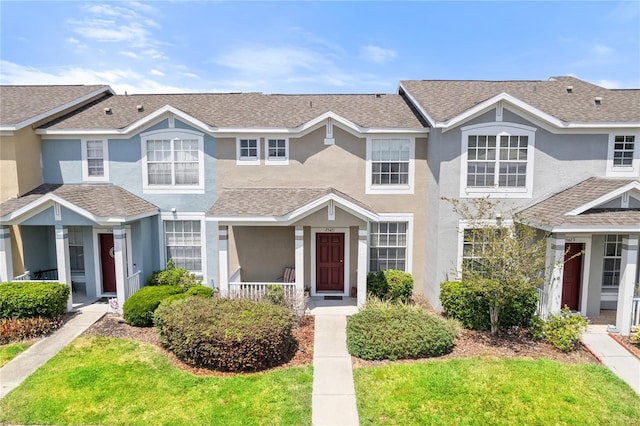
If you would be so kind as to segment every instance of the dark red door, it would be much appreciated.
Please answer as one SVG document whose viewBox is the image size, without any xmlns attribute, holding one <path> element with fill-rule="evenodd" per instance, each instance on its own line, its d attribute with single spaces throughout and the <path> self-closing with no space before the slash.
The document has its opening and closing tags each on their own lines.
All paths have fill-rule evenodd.
<svg viewBox="0 0 640 426">
<path fill-rule="evenodd" d="M 114 243 L 113 234 L 99 234 L 102 278 L 102 284 L 103 292 L 116 292 L 115 262 L 114 257 Z"/>
<path fill-rule="evenodd" d="M 344 292 L 344 233 L 318 233 L 316 236 L 316 287 L 317 291 Z"/>
<path fill-rule="evenodd" d="M 580 254 L 584 248 L 584 244 L 574 243 L 567 243 L 565 246 L 565 251 L 563 279 L 562 298 L 561 304 L 563 308 L 566 304 L 572 310 L 579 310 L 579 302 L 581 286 L 582 272 L 582 256 Z"/>
</svg>

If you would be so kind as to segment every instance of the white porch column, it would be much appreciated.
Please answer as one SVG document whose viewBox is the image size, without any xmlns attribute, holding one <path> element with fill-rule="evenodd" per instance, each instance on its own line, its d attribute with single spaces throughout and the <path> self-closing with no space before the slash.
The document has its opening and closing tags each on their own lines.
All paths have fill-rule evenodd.
<svg viewBox="0 0 640 426">
<path fill-rule="evenodd" d="M 67 311 L 71 311 L 73 309 L 72 298 L 72 287 L 69 251 L 69 245 L 67 229 L 60 225 L 55 225 L 55 234 L 56 256 L 58 276 L 58 282 L 69 285 L 69 295 L 67 303 Z"/>
<path fill-rule="evenodd" d="M 618 294 L 616 322 L 616 327 L 620 330 L 620 334 L 626 336 L 630 334 L 632 317 L 631 319 L 632 302 L 638 265 L 638 252 L 640 235 L 636 234 L 632 234 L 623 238 L 622 247 L 622 255 L 620 271 L 620 278 Z"/>
<path fill-rule="evenodd" d="M 545 290 L 548 295 L 548 309 L 550 314 L 560 313 L 561 307 L 564 264 L 565 244 L 565 234 L 552 234 L 547 241 L 547 249 L 546 270 L 548 275 L 545 284 Z"/>
<path fill-rule="evenodd" d="M 359 229 L 358 234 L 358 252 L 357 287 L 357 307 L 363 307 L 366 301 L 367 291 L 366 285 L 367 279 L 367 262 L 369 246 L 368 239 L 368 233 L 367 229 Z"/>
<path fill-rule="evenodd" d="M 228 226 L 219 226 L 218 231 L 218 240 L 219 248 L 218 252 L 219 256 L 219 263 L 218 267 L 219 271 L 219 289 L 221 297 L 226 297 L 229 293 L 229 266 L 228 243 Z"/>
<path fill-rule="evenodd" d="M 11 237 L 11 227 L 3 224 L 0 228 L 0 282 L 6 282 L 10 281 L 14 278 L 12 260 Z"/>
<path fill-rule="evenodd" d="M 125 240 L 126 236 L 124 227 L 120 225 L 113 226 L 114 251 L 115 273 L 117 298 L 119 309 L 122 309 L 125 299 L 128 295 L 125 294 L 126 283 L 127 279 L 126 272 L 127 271 L 126 264 L 126 250 L 125 246 L 126 242 Z"/>
<path fill-rule="evenodd" d="M 304 310 L 304 278 L 305 274 L 304 267 L 304 228 L 300 226 L 295 226 L 295 275 L 296 299 L 297 309 L 301 315 Z"/>
</svg>

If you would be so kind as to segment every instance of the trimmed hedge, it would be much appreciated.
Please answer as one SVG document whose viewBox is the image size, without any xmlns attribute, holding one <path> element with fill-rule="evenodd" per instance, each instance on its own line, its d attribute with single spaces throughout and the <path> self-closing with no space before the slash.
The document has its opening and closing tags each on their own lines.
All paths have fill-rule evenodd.
<svg viewBox="0 0 640 426">
<path fill-rule="evenodd" d="M 54 318 L 63 314 L 66 310 L 70 290 L 70 286 L 64 284 L 47 282 L 32 282 L 23 281 L 19 282 L 0 283 L 0 318 L 26 318 L 37 317 Z"/>
<path fill-rule="evenodd" d="M 382 300 L 399 301 L 405 302 L 410 300 L 413 291 L 414 281 L 412 275 L 406 272 L 398 270 L 380 270 L 382 271 L 370 272 L 367 276 L 367 288 L 370 294 L 375 297 Z"/>
<path fill-rule="evenodd" d="M 266 302 L 256 302 L 242 299 L 236 300 L 212 298 L 191 297 L 162 304 L 157 310 L 155 316 L 155 323 L 163 343 L 182 360 L 191 365 L 200 366 L 223 371 L 257 371 L 282 364 L 292 357 L 296 349 L 296 342 L 292 334 L 293 318 L 291 314 L 286 308 Z"/>
<path fill-rule="evenodd" d="M 214 290 L 210 288 L 202 285 L 198 285 L 188 289 L 185 293 L 174 294 L 169 296 L 162 300 L 161 304 L 169 303 L 172 301 L 186 298 L 195 296 L 199 297 L 208 298 L 213 297 Z"/>
<path fill-rule="evenodd" d="M 470 281 L 453 281 L 441 283 L 440 300 L 446 315 L 451 318 L 459 320 L 465 328 L 477 330 L 490 330 L 489 303 L 481 289 L 481 283 Z M 507 306 L 499 312 L 499 327 L 522 326 L 528 327 L 536 311 L 538 299 L 535 289 L 529 286 L 521 286 L 512 289 L 511 297 Z"/>
<path fill-rule="evenodd" d="M 145 286 L 172 285 L 178 285 L 185 291 L 194 286 L 202 285 L 202 280 L 200 280 L 193 274 L 183 268 L 176 268 L 171 258 L 168 260 L 166 268 L 162 270 L 155 271 L 145 280 Z"/>
<path fill-rule="evenodd" d="M 441 356 L 452 350 L 455 333 L 447 322 L 432 315 L 420 307 L 403 304 L 392 304 L 376 303 L 372 306 L 368 303 L 363 310 L 348 318 L 347 325 L 347 348 L 350 354 L 366 360 L 397 359 L 408 359 Z"/>
<path fill-rule="evenodd" d="M 126 300 L 123 306 L 123 318 L 130 325 L 142 327 L 148 327 L 153 325 L 153 316 L 154 312 L 161 302 L 169 296 L 182 293 L 182 288 L 177 285 L 169 286 L 164 285 L 160 286 L 146 286 L 142 288 Z"/>
<path fill-rule="evenodd" d="M 6 344 L 13 341 L 18 341 L 27 339 L 31 339 L 46 335 L 59 328 L 63 322 L 63 316 L 59 316 L 54 318 L 35 317 L 25 318 L 6 318 L 0 319 L 0 344 Z"/>
</svg>

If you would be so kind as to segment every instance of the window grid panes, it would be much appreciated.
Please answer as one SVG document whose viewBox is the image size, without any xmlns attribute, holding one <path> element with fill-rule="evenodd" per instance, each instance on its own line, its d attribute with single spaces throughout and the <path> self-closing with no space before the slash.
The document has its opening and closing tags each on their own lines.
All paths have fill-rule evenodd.
<svg viewBox="0 0 640 426">
<path fill-rule="evenodd" d="M 84 261 L 83 238 L 82 228 L 72 226 L 67 228 L 68 239 L 69 247 L 70 267 L 73 272 L 85 272 Z"/>
<path fill-rule="evenodd" d="M 258 158 L 258 143 L 257 139 L 240 139 L 240 159 L 247 160 L 254 160 Z"/>
<path fill-rule="evenodd" d="M 410 141 L 405 139 L 372 139 L 372 172 L 371 181 L 373 185 L 408 185 L 409 181 Z"/>
<path fill-rule="evenodd" d="M 268 160 L 282 160 L 286 159 L 286 139 L 268 139 Z"/>
<path fill-rule="evenodd" d="M 172 259 L 176 267 L 180 268 L 184 268 L 192 272 L 198 272 L 202 271 L 201 241 L 201 221 L 177 221 L 165 221 L 165 242 L 167 259 Z"/>
<path fill-rule="evenodd" d="M 620 269 L 622 257 L 622 241 L 624 236 L 619 234 L 610 234 L 605 236 L 605 240 L 603 260 L 603 271 L 602 286 L 606 288 L 611 288 L 619 286 L 620 274 Z"/>
<path fill-rule="evenodd" d="M 87 158 L 87 168 L 88 176 L 93 177 L 100 177 L 104 176 L 104 161 L 103 140 L 89 140 L 86 142 Z"/>
<path fill-rule="evenodd" d="M 613 165 L 619 167 L 629 167 L 633 166 L 633 161 L 635 145 L 635 136 L 630 135 L 628 136 L 615 136 L 614 143 L 614 152 Z"/>
<path fill-rule="evenodd" d="M 498 187 L 505 188 L 512 187 L 521 188 L 526 187 L 526 183 L 528 152 L 528 136 L 504 135 L 499 136 L 499 147 L 497 143 L 497 135 L 469 135 L 467 145 L 467 187 L 489 188 Z"/>
<path fill-rule="evenodd" d="M 172 140 L 164 139 L 151 139 L 147 140 L 147 173 L 149 185 L 199 185 L 199 144 L 198 140 L 181 139 L 177 138 Z"/>
<path fill-rule="evenodd" d="M 407 239 L 408 222 L 380 222 L 378 223 L 372 223 L 370 234 L 370 263 L 369 270 L 374 271 L 392 269 L 406 271 Z"/>
</svg>

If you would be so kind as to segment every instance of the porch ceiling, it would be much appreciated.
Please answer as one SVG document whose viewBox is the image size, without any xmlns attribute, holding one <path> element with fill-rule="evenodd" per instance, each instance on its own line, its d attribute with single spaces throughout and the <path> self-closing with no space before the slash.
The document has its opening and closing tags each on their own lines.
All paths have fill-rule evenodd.
<svg viewBox="0 0 640 426">
<path fill-rule="evenodd" d="M 0 222 L 8 222 L 28 214 L 48 202 L 57 202 L 72 210 L 97 222 L 120 221 L 127 221 L 137 217 L 154 214 L 160 211 L 158 207 L 129 192 L 118 186 L 110 184 L 44 184 L 16 199 L 10 199 L 0 205 Z"/>
<path fill-rule="evenodd" d="M 564 228 L 580 228 L 591 229 L 600 228 L 604 231 L 608 228 L 636 228 L 640 232 L 640 210 L 633 208 L 599 208 L 612 198 L 620 197 L 627 189 L 637 191 L 638 181 L 634 179 L 620 179 L 590 178 L 576 185 L 551 196 L 521 211 L 520 215 L 528 222 L 540 225 L 544 228 L 551 228 L 551 230 L 560 230 Z"/>
</svg>

